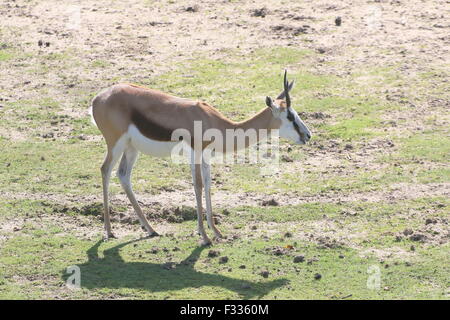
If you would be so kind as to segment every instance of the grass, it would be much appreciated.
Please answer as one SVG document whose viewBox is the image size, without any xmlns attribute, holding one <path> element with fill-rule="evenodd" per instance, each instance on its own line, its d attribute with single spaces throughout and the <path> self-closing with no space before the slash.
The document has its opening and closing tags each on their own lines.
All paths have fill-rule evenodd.
<svg viewBox="0 0 450 320">
<path fill-rule="evenodd" d="M 309 204 L 285 208 L 237 208 L 227 217 L 222 228 L 228 233 L 236 233 L 233 225 L 240 224 L 261 226 L 254 233 L 230 242 L 217 244 L 214 249 L 230 259 L 225 263 L 220 263 L 220 258 L 207 256 L 210 249 L 199 247 L 191 232 L 195 227 L 195 221 L 180 223 L 176 234 L 150 240 L 141 240 L 129 237 L 104 243 L 94 235 L 92 239 L 84 239 L 64 233 L 64 226 L 57 222 L 45 223 L 46 229 L 41 229 L 35 222 L 24 225 L 19 235 L 8 240 L 1 248 L 0 264 L 3 268 L 0 294 L 1 298 L 93 298 L 97 297 L 163 299 L 193 298 L 198 299 L 229 299 L 270 298 L 283 299 L 326 298 L 337 299 L 350 296 L 355 299 L 374 298 L 444 298 L 448 271 L 446 264 L 442 264 L 448 245 L 439 248 L 430 248 L 428 244 L 407 240 L 395 243 L 394 236 L 388 233 L 380 239 L 379 235 L 388 230 L 395 232 L 408 228 L 416 228 L 421 222 L 410 213 L 410 209 L 419 210 L 423 205 L 449 203 L 447 198 L 421 199 L 376 207 L 358 203 L 339 205 Z M 287 229 L 285 222 L 300 222 L 312 226 L 323 223 L 323 215 L 346 226 L 365 226 L 363 230 L 353 229 L 354 234 L 371 229 L 370 237 L 365 237 L 359 250 L 344 243 L 324 249 L 314 241 L 305 241 L 301 236 L 300 227 L 309 233 L 309 228 L 289 223 Z M 68 278 L 67 267 L 77 265 L 81 272 L 81 290 L 71 290 L 62 285 Z M 382 289 L 378 291 L 366 288 L 367 274 L 369 266 L 380 268 Z M 402 257 L 381 258 L 371 253 L 372 249 L 389 252 L 394 249 L 405 252 Z M 10 207 L 16 217 L 24 215 L 19 212 L 27 205 L 26 201 Z M 100 229 L 102 223 L 95 217 L 90 217 L 91 223 Z M 390 217 L 392 211 L 400 211 L 399 219 L 393 222 Z M 295 263 L 293 258 L 298 255 L 304 255 L 305 262 Z M 57 203 L 48 203 L 40 209 L 46 211 Z M 445 209 L 441 207 L 435 217 L 445 216 Z M 343 212 L 357 210 L 358 214 L 343 216 Z M 266 279 L 260 276 L 261 271 L 268 271 L 270 276 Z M 283 248 L 283 254 L 274 254 L 273 248 Z M 264 229 L 264 225 L 270 221 L 273 230 Z M 320 281 L 314 278 L 318 272 L 321 276 Z M 288 230 L 293 236 L 282 236 Z M 415 252 L 410 251 L 411 244 L 415 246 Z M 275 236 L 266 236 L 275 230 Z"/>
<path fill-rule="evenodd" d="M 374 89 L 409 84 L 396 70 L 397 66 L 367 68 L 364 72 L 340 78 L 315 72 L 313 67 L 317 52 L 292 48 L 264 48 L 248 53 L 237 49 L 220 52 L 220 57 L 214 58 L 198 55 L 167 73 L 141 81 L 145 85 L 185 97 L 206 100 L 232 119 L 241 120 L 263 108 L 265 95 L 275 97 L 281 89 L 282 70 L 288 67 L 290 78 L 297 80 L 292 95 L 295 108 L 308 116 L 307 122 L 314 134 L 312 143 L 299 149 L 282 140 L 281 151 L 293 161 L 281 162 L 279 174 L 262 178 L 258 165 L 214 166 L 214 190 L 252 198 L 251 192 L 263 197 L 309 197 L 313 199 L 296 205 L 285 203 L 275 207 L 232 203 L 228 208 L 216 208 L 224 233 L 235 237 L 214 245 L 219 257 L 208 257 L 209 248 L 199 247 L 195 233 L 196 222 L 190 219 L 176 224 L 152 218 L 152 224 L 165 235 L 154 239 L 138 239 L 143 234 L 137 224 L 114 221 L 112 226 L 122 234 L 119 239 L 105 243 L 101 241 L 101 182 L 99 169 L 106 149 L 97 129 L 91 125 L 86 110 L 95 92 L 80 85 L 86 82 L 83 76 L 72 72 L 75 66 L 98 72 L 101 79 L 116 77 L 115 62 L 102 59 L 83 61 L 77 57 L 81 52 L 70 50 L 33 56 L 35 63 L 23 66 L 30 75 L 44 75 L 53 70 L 61 71 L 56 88 L 38 88 L 39 98 L 1 102 L 0 161 L 0 299 L 40 298 L 169 299 L 391 299 L 448 299 L 448 244 L 445 231 L 449 200 L 441 195 L 407 195 L 402 199 L 391 198 L 345 201 L 332 200 L 355 195 L 355 199 L 388 194 L 402 185 L 445 188 L 449 181 L 448 157 L 450 145 L 446 124 L 442 117 L 432 116 L 423 119 L 424 130 L 416 131 L 404 125 L 410 119 L 397 121 L 399 132 L 392 133 L 384 120 L 392 111 L 410 113 L 404 99 L 390 101 L 376 94 Z M 141 157 L 133 173 L 134 188 L 138 195 L 177 192 L 190 187 L 190 172 L 187 166 L 173 164 L 167 159 Z M 429 82 L 437 73 L 430 71 L 410 80 L 417 86 L 417 99 L 422 99 Z M 81 290 L 71 290 L 66 285 L 69 266 L 79 266 L 81 273 Z M 0 64 L 25 63 L 29 53 L 17 56 L 7 47 L 0 51 Z M 372 265 L 380 270 L 381 286 L 378 290 L 368 289 L 367 282 Z M 133 215 L 130 204 L 115 200 L 112 213 L 114 217 Z M 406 229 L 427 236 L 425 241 L 416 241 L 403 234 Z M 112 194 L 123 193 L 115 177 L 111 187 Z M 380 147 L 375 144 L 386 139 L 393 143 L 388 147 Z M 144 209 L 148 211 L 165 204 L 162 200 Z M 327 115 L 326 119 L 314 119 L 313 114 L 319 112 Z M 294 263 L 294 256 L 304 255 L 304 262 Z M 56 97 L 53 90 L 63 90 L 64 94 Z M 261 276 L 261 271 L 269 271 L 268 279 Z M 229 257 L 227 263 L 220 263 L 220 258 Z M 184 203 L 170 203 L 171 208 Z M 427 218 L 437 221 L 426 224 Z"/>
</svg>

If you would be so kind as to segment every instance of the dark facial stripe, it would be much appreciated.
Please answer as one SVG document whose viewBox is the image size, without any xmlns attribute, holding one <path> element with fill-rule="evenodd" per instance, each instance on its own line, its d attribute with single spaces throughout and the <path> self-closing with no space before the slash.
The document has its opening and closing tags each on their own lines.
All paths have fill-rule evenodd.
<svg viewBox="0 0 450 320">
<path fill-rule="evenodd" d="M 295 119 L 294 115 L 291 111 L 289 107 L 287 110 L 287 119 L 293 123 L 294 128 L 298 134 L 302 137 L 303 137 L 302 132 L 301 134 L 300 129 L 298 125 L 295 121 Z"/>
</svg>

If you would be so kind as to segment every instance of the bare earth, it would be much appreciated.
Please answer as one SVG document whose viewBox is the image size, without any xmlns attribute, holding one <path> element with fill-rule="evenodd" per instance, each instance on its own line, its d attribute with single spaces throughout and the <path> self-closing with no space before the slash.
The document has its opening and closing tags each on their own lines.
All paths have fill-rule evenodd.
<svg viewBox="0 0 450 320">
<path fill-rule="evenodd" d="M 359 74 L 358 83 L 384 100 L 410 104 L 408 111 L 393 111 L 382 116 L 388 131 L 385 138 L 375 138 L 350 149 L 339 141 L 329 141 L 323 144 L 314 142 L 303 149 L 308 158 L 304 163 L 291 163 L 284 172 L 301 172 L 308 170 L 345 177 L 351 176 L 355 169 L 377 170 L 385 168 L 388 164 L 372 161 L 381 154 L 389 155 L 399 149 L 391 140 L 395 137 L 408 137 L 415 133 L 433 129 L 434 125 L 450 127 L 449 95 L 436 94 L 434 89 L 447 86 L 450 58 L 449 1 L 359 0 L 280 1 L 203 1 L 198 5 L 193 1 L 147 1 L 141 0 L 119 1 L 0 1 L 0 44 L 13 42 L 26 59 L 38 68 L 40 55 L 47 53 L 65 55 L 68 51 L 79 60 L 66 59 L 60 72 L 52 67 L 49 72 L 39 71 L 36 76 L 25 71 L 30 67 L 18 63 L 0 72 L 0 104 L 39 99 L 43 90 L 63 107 L 61 113 L 75 119 L 88 117 L 87 107 L 77 105 L 81 98 L 72 89 L 75 83 L 81 95 L 93 94 L 105 87 L 121 81 L 138 83 L 178 68 L 180 64 L 204 55 L 219 60 L 230 49 L 239 49 L 243 56 L 259 48 L 291 47 L 311 50 L 318 53 L 307 57 L 311 74 L 336 76 L 344 80 L 350 75 Z M 381 202 L 390 203 L 421 198 L 450 197 L 450 182 L 425 184 L 399 183 L 390 185 L 386 190 L 339 192 L 309 196 L 294 191 L 270 195 L 254 192 L 229 192 L 216 185 L 213 192 L 213 205 L 218 208 L 257 207 L 273 199 L 281 206 L 311 203 Z M 194 208 L 194 195 L 190 181 L 181 181 L 176 188 L 153 195 L 140 192 L 137 197 L 150 218 L 158 222 L 158 231 L 164 234 L 176 232 L 176 226 L 162 219 L 159 212 L 165 209 L 173 211 L 181 204 Z M 354 248 L 353 239 L 365 237 L 364 233 L 351 232 L 353 225 L 341 225 L 324 217 L 319 224 L 304 222 L 300 227 L 310 231 L 301 232 L 298 239 L 307 239 L 320 244 L 323 236 Z M 38 192 L 15 192 L 0 189 L 0 198 L 14 200 L 39 200 L 59 203 L 64 208 L 71 208 L 80 204 L 101 204 L 101 194 L 62 196 L 57 194 Z M 364 71 L 369 68 L 395 66 L 403 79 L 434 70 L 442 70 L 442 75 L 428 78 L 427 88 L 418 90 L 414 81 L 395 86 L 377 85 L 378 77 Z M 129 209 L 121 216 L 113 211 L 115 232 L 119 237 L 131 234 L 142 235 L 126 196 L 121 191 L 112 197 L 113 206 L 122 205 Z M 61 214 L 61 226 L 83 238 L 92 239 L 102 230 L 92 229 L 89 216 L 66 216 Z M 0 245 L 31 221 L 24 218 L 17 218 L 0 225 Z M 0 127 L 0 135 L 13 142 L 22 142 L 33 137 L 34 132 Z M 447 221 L 440 220 L 426 229 L 434 228 L 442 234 L 429 240 L 433 244 L 449 243 Z M 42 132 L 52 130 L 56 139 L 69 139 L 73 127 L 66 123 L 55 128 L 42 123 Z M 414 255 L 396 248 L 386 251 L 374 249 L 371 253 L 381 257 Z M 306 122 L 312 125 L 334 122 L 333 115 L 324 118 L 305 113 Z M 252 237 L 270 234 L 273 224 L 264 225 L 264 232 L 252 232 L 247 225 L 242 232 Z M 43 214 L 30 223 L 43 227 L 54 218 Z M 427 169 L 442 168 L 443 164 L 425 161 L 421 164 Z M 82 140 L 101 141 L 101 135 L 85 135 Z M 88 67 L 99 61 L 105 64 L 102 69 Z M 435 123 L 424 121 L 432 115 L 436 115 Z M 56 67 L 61 62 L 56 59 L 47 63 Z M 335 21 L 339 16 L 342 24 L 337 26 Z M 426 216 L 424 212 L 410 212 L 414 214 Z"/>
</svg>

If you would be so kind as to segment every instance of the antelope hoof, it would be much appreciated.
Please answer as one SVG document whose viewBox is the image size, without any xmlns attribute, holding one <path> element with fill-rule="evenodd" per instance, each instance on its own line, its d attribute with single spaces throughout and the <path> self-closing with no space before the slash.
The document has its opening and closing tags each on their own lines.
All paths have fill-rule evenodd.
<svg viewBox="0 0 450 320">
<path fill-rule="evenodd" d="M 214 233 L 214 240 L 219 240 L 224 238 L 224 236 L 220 233 L 222 232 L 216 231 Z"/>
<path fill-rule="evenodd" d="M 161 235 L 155 231 L 151 232 L 150 232 L 148 236 L 150 238 L 157 237 Z"/>
<path fill-rule="evenodd" d="M 221 232 L 214 226 L 213 225 L 212 229 L 214 233 L 214 237 L 218 239 L 224 238 Z"/>
<path fill-rule="evenodd" d="M 211 240 L 209 239 L 204 239 L 200 242 L 200 246 L 204 247 L 211 246 L 212 244 Z"/>
<path fill-rule="evenodd" d="M 110 239 L 115 239 L 117 238 L 114 234 L 110 232 L 111 233 L 105 233 L 103 237 L 103 241 L 107 242 Z"/>
</svg>

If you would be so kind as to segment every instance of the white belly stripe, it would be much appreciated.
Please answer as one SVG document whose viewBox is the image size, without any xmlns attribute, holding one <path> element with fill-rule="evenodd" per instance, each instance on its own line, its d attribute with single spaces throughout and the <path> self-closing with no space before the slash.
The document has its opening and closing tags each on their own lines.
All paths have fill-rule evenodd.
<svg viewBox="0 0 450 320">
<path fill-rule="evenodd" d="M 166 157 L 171 155 L 172 149 L 180 142 L 163 142 L 155 140 L 150 139 L 141 134 L 139 130 L 135 126 L 131 124 L 128 129 L 128 134 L 129 134 L 132 146 L 134 147 L 142 153 L 158 157 Z"/>
</svg>

